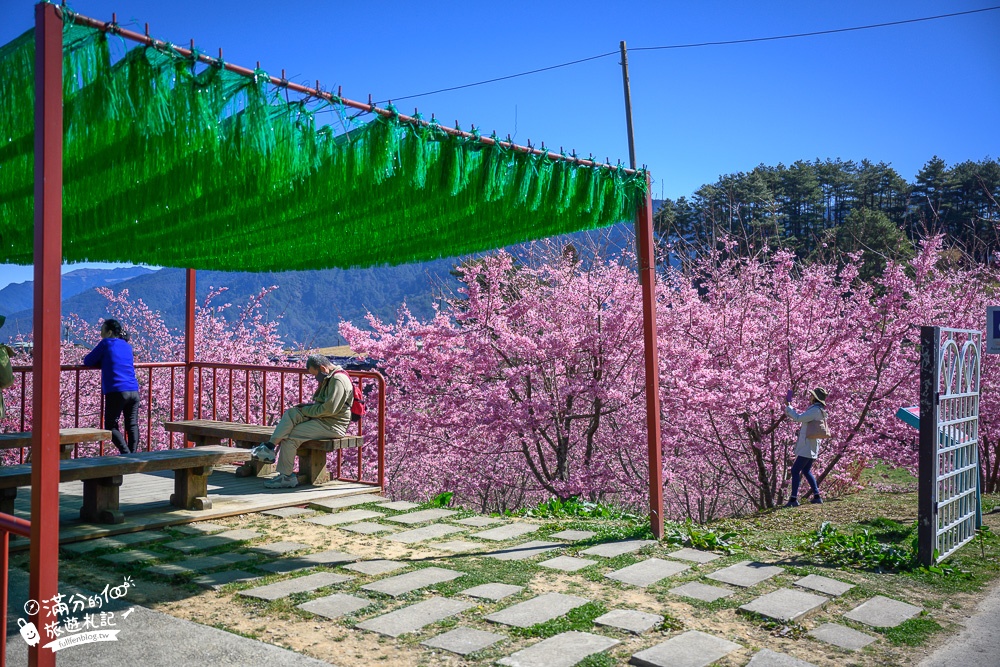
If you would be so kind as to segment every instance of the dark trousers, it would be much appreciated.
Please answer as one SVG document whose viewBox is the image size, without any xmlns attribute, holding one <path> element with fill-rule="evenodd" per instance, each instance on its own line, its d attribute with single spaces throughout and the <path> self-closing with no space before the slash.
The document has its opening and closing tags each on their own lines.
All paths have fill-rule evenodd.
<svg viewBox="0 0 1000 667">
<path fill-rule="evenodd" d="M 119 452 L 123 454 L 137 451 L 139 443 L 138 415 L 139 409 L 139 393 L 134 391 L 126 392 L 111 392 L 105 395 L 104 428 L 111 431 L 113 444 L 118 448 Z M 119 418 L 124 414 L 125 437 L 119 428 Z"/>
<path fill-rule="evenodd" d="M 820 494 L 817 482 L 811 471 L 814 459 L 798 455 L 791 469 L 791 479 L 792 485 L 790 499 L 798 499 L 798 494 L 800 483 L 800 476 L 804 475 L 814 495 L 819 498 Z"/>
</svg>

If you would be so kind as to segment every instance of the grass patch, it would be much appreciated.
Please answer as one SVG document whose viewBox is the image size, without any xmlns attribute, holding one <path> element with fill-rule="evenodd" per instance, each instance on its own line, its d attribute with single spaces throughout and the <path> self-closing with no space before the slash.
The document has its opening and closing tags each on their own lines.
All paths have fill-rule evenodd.
<svg viewBox="0 0 1000 667">
<path fill-rule="evenodd" d="M 618 663 L 612 656 L 605 652 L 601 652 L 592 655 L 577 663 L 576 667 L 615 667 Z"/>
<path fill-rule="evenodd" d="M 603 604 L 599 602 L 590 602 L 572 610 L 564 616 L 527 628 L 511 628 L 511 634 L 522 637 L 528 637 L 547 638 L 564 632 L 573 631 L 588 632 L 593 630 L 593 620 L 607 612 Z"/>
<path fill-rule="evenodd" d="M 537 571 L 536 566 L 520 561 L 503 561 L 491 558 L 467 559 L 457 562 L 448 561 L 447 568 L 466 573 L 462 577 L 438 584 L 432 587 L 439 595 L 452 596 L 463 590 L 484 584 L 500 582 L 513 585 L 526 586 Z M 436 566 L 436 563 L 427 563 L 427 566 Z"/>
<path fill-rule="evenodd" d="M 919 646 L 925 643 L 929 637 L 935 633 L 944 630 L 941 625 L 929 617 L 923 616 L 908 620 L 894 628 L 879 630 L 893 645 Z"/>
</svg>

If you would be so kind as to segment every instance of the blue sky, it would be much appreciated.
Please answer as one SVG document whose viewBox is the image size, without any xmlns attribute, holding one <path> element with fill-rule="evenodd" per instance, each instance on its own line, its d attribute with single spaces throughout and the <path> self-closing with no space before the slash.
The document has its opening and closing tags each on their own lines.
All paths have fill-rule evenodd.
<svg viewBox="0 0 1000 667">
<path fill-rule="evenodd" d="M 638 161 L 652 169 L 655 196 L 684 196 L 724 174 L 752 169 L 756 165 L 820 158 L 869 159 L 891 163 L 908 181 L 933 154 L 952 163 L 1000 156 L 1000 11 L 863 31 L 752 44 L 629 52 Z M 377 3 L 150 0 L 77 0 L 69 5 L 83 14 L 108 20 L 115 11 L 121 23 L 140 31 L 147 21 L 154 36 L 185 45 L 193 37 L 197 46 L 213 55 L 222 46 L 226 60 L 252 67 L 258 59 L 265 70 L 332 89 L 340 84 L 347 98 L 385 100 L 558 64 L 616 50 L 623 38 L 630 48 L 740 39 L 850 27 L 990 7 L 996 1 L 832 0 L 806 2 L 594 2 L 416 3 L 387 0 Z M 568 67 L 478 87 L 398 102 L 402 112 L 436 113 L 438 120 L 513 135 L 518 144 L 528 141 L 626 161 L 628 156 L 619 60 L 616 55 Z M 32 26 L 32 0 L 4 0 L 0 5 L 0 45 Z M 0 266 L 0 286 L 30 278 L 30 270 Z"/>
</svg>

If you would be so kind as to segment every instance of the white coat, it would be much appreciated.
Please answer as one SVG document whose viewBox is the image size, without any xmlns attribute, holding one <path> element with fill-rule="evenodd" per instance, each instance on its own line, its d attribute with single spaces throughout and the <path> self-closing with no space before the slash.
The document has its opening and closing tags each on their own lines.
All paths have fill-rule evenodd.
<svg viewBox="0 0 1000 667">
<path fill-rule="evenodd" d="M 814 402 L 806 411 L 799 413 L 790 405 L 785 405 L 785 412 L 792 420 L 801 423 L 794 455 L 814 459 L 818 458 L 821 440 L 807 437 L 808 422 L 827 419 L 827 414 L 820 404 Z"/>
</svg>

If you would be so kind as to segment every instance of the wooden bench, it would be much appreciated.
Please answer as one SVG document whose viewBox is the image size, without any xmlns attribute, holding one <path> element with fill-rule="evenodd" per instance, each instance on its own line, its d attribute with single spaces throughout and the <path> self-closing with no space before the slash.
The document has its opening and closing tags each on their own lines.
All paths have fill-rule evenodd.
<svg viewBox="0 0 1000 667">
<path fill-rule="evenodd" d="M 235 448 L 251 448 L 269 440 L 275 428 L 270 427 L 212 420 L 189 420 L 187 421 L 166 422 L 162 425 L 169 432 L 183 433 L 188 441 L 194 442 L 198 446 L 217 445 L 228 439 Z M 300 484 L 320 484 L 330 480 L 326 458 L 327 453 L 341 449 L 362 447 L 364 439 L 358 435 L 346 435 L 338 438 L 306 441 L 298 449 L 298 476 Z M 266 464 L 256 460 L 249 460 L 237 472 L 237 477 L 258 476 L 274 473 L 275 469 L 274 464 Z"/>
<path fill-rule="evenodd" d="M 111 432 L 107 430 L 88 428 L 66 428 L 60 430 L 60 459 L 65 460 L 71 459 L 75 444 L 98 442 L 105 440 L 111 440 Z M 32 436 L 31 432 L 0 433 L 0 450 L 30 448 L 32 447 Z M 30 450 L 29 457 L 25 460 L 30 460 Z"/>
<path fill-rule="evenodd" d="M 196 448 L 165 450 L 132 454 L 124 456 L 109 456 L 81 458 L 60 462 L 60 482 L 83 481 L 83 505 L 80 511 L 81 519 L 100 523 L 122 523 L 125 519 L 119 508 L 119 493 L 124 475 L 173 470 L 175 477 L 174 492 L 170 497 L 170 504 L 182 509 L 197 510 L 211 509 L 212 504 L 207 495 L 207 481 L 213 466 L 238 462 L 247 459 L 247 452 L 231 447 L 210 446 Z M 0 467 L 0 512 L 13 514 L 17 488 L 31 486 L 32 464 Z"/>
</svg>

